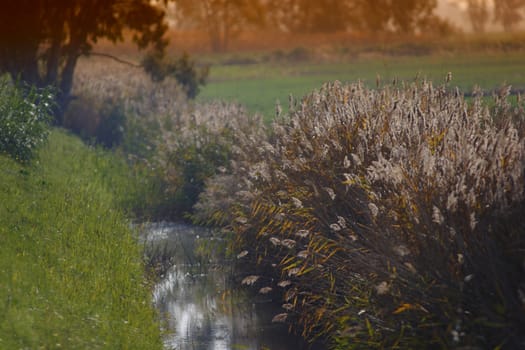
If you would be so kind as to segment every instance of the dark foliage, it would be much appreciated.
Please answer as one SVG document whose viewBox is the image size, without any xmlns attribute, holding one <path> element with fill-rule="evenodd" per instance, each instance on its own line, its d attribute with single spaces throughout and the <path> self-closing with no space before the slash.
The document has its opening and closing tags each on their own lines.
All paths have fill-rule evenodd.
<svg viewBox="0 0 525 350">
<path fill-rule="evenodd" d="M 126 30 L 133 32 L 133 40 L 141 49 L 151 45 L 158 51 L 162 52 L 166 44 L 163 35 L 167 27 L 163 21 L 164 12 L 147 0 L 122 1 L 118 0 L 65 0 L 19 0 L 21 1 L 3 3 L 0 13 L 0 72 L 8 72 L 14 80 L 19 79 L 29 84 L 40 87 L 55 86 L 59 92 L 59 104 L 56 113 L 57 123 L 62 124 L 62 114 L 70 99 L 74 71 L 79 57 L 88 54 L 92 49 L 92 45 L 102 38 L 106 38 L 114 42 L 122 41 Z"/>
<path fill-rule="evenodd" d="M 112 148 L 121 144 L 123 139 L 126 125 L 126 117 L 122 107 L 118 105 L 111 105 L 108 111 L 101 111 L 103 118 L 98 125 L 95 132 L 96 138 L 96 142 L 107 148 Z"/>
<path fill-rule="evenodd" d="M 154 82 L 163 81 L 167 76 L 175 78 L 178 83 L 181 84 L 188 98 L 193 99 L 198 95 L 201 86 L 205 85 L 209 72 L 209 67 L 197 67 L 195 61 L 192 60 L 186 52 L 181 57 L 170 61 L 156 54 L 147 55 L 142 62 L 142 65 Z"/>
<path fill-rule="evenodd" d="M 38 147 L 46 141 L 49 133 L 49 124 L 52 118 L 51 112 L 54 105 L 54 95 L 51 89 L 38 89 L 34 87 L 29 87 L 19 83 L 13 84 L 11 80 L 4 76 L 0 78 L 0 152 L 5 152 L 15 159 L 23 162 L 28 161 L 33 158 Z"/>
<path fill-rule="evenodd" d="M 192 110 L 187 110 L 176 120 L 171 120 L 172 125 L 164 127 L 162 131 L 162 137 L 158 145 L 159 153 L 157 164 L 164 174 L 164 178 L 168 186 L 168 191 L 175 199 L 174 213 L 187 213 L 191 212 L 205 186 L 206 181 L 215 175 L 226 172 L 233 155 L 237 150 L 237 143 L 244 142 L 239 139 L 251 135 L 265 134 L 261 117 L 249 117 L 244 109 L 238 105 L 217 102 L 210 104 L 197 106 Z"/>
</svg>

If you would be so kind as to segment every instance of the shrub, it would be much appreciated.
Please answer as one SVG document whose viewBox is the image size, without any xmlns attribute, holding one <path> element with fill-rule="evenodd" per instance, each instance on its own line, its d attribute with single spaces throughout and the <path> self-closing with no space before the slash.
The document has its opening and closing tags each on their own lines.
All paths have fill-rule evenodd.
<svg viewBox="0 0 525 350">
<path fill-rule="evenodd" d="M 292 101 L 290 117 L 275 122 L 269 140 L 241 139 L 229 172 L 210 180 L 197 207 L 214 220 L 226 219 L 236 236 L 236 249 L 246 278 L 242 282 L 259 288 L 268 286 L 281 295 L 284 311 L 276 320 L 286 319 L 297 326 L 305 336 L 327 335 L 335 348 L 368 348 L 399 347 L 403 348 L 476 346 L 484 348 L 502 346 L 512 348 L 523 346 L 525 340 L 524 242 L 525 227 L 523 222 L 525 151 L 523 120 L 525 115 L 523 105 L 513 106 L 507 102 L 506 90 L 496 97 L 494 106 L 489 111 L 478 92 L 468 104 L 459 92 L 425 82 L 407 86 L 369 90 L 360 85 L 329 84 L 304 98 L 300 104 Z M 227 204 L 219 200 L 227 194 L 232 198 Z"/>
<path fill-rule="evenodd" d="M 188 54 L 186 52 L 178 58 L 169 60 L 155 55 L 147 55 L 142 62 L 142 65 L 147 73 L 149 74 L 154 81 L 158 82 L 162 81 L 167 77 L 175 78 L 178 83 L 182 86 L 188 98 L 193 99 L 197 96 L 200 90 L 200 86 L 205 85 L 209 72 L 209 66 L 198 68 L 195 61 L 191 60 Z"/>
<path fill-rule="evenodd" d="M 230 160 L 235 150 L 240 138 L 253 136 L 265 132 L 261 117 L 249 117 L 244 109 L 238 105 L 215 102 L 208 104 L 195 106 L 194 109 L 188 109 L 184 113 L 169 120 L 170 125 L 165 125 L 162 129 L 162 137 L 159 144 L 159 154 L 156 162 L 160 168 L 168 185 L 168 190 L 174 197 L 176 204 L 174 210 L 179 213 L 190 212 L 197 200 L 204 187 L 206 180 L 219 173 L 225 173 L 230 166 Z"/>
<path fill-rule="evenodd" d="M 287 59 L 292 62 L 301 62 L 306 61 L 312 58 L 312 53 L 309 49 L 302 47 L 296 47 L 287 54 Z"/>
<path fill-rule="evenodd" d="M 112 148 L 122 143 L 123 138 L 126 125 L 126 117 L 124 112 L 119 104 L 114 105 L 107 103 L 103 105 L 107 107 L 100 112 L 104 115 L 104 119 L 101 120 L 96 129 L 96 139 L 97 143 L 102 145 L 107 148 Z"/>
<path fill-rule="evenodd" d="M 32 87 L 25 87 L 17 86 L 10 81 L 7 77 L 0 77 L 0 152 L 4 152 L 8 154 L 13 158 L 22 162 L 30 160 L 34 155 L 35 150 L 46 141 L 49 131 L 49 124 L 52 119 L 52 108 L 54 105 L 54 97 L 50 89 L 39 89 Z"/>
</svg>

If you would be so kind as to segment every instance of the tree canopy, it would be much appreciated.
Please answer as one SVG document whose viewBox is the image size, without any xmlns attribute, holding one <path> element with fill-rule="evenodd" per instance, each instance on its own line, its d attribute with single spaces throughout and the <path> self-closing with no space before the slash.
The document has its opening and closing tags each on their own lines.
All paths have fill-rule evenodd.
<svg viewBox="0 0 525 350">
<path fill-rule="evenodd" d="M 267 10 L 263 5 L 263 1 L 259 0 L 174 0 L 176 4 L 176 9 L 175 13 L 179 22 L 191 22 L 200 27 L 204 27 L 207 32 L 211 44 L 214 51 L 224 51 L 228 46 L 230 39 L 238 34 L 241 30 L 246 29 L 251 26 L 264 24 L 265 18 L 265 11 Z"/>
<path fill-rule="evenodd" d="M 79 57 L 90 53 L 94 44 L 100 39 L 105 38 L 113 42 L 122 41 L 128 32 L 132 34 L 133 41 L 142 49 L 149 47 L 162 52 L 167 44 L 163 37 L 167 27 L 164 21 L 164 11 L 148 0 L 18 0 L 5 2 L 0 10 L 0 72 L 8 72 L 13 79 L 22 81 L 35 86 L 56 86 L 59 92 L 59 106 L 64 108 L 69 101 L 75 67 Z"/>
<path fill-rule="evenodd" d="M 481 33 L 485 32 L 485 28 L 487 23 L 489 19 L 489 11 L 488 4 L 487 0 L 467 0 L 467 12 L 469 19 L 471 23 L 472 29 L 474 32 Z"/>
<path fill-rule="evenodd" d="M 355 1 L 351 0 L 319 0 L 315 1 L 307 0 L 270 0 L 267 5 L 266 14 L 272 23 L 276 24 L 278 28 L 290 32 L 331 32 L 345 30 L 351 23 L 355 23 L 355 10 L 354 6 Z"/>
</svg>

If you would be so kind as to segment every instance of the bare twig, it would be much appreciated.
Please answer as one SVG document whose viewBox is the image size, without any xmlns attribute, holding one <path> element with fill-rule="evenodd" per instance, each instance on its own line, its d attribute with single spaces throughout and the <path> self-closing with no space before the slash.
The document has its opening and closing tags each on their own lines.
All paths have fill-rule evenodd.
<svg viewBox="0 0 525 350">
<path fill-rule="evenodd" d="M 142 68 L 142 65 L 131 62 L 106 53 L 92 52 L 90 52 L 89 55 L 93 56 L 97 56 L 102 57 L 109 58 L 117 62 L 136 68 Z"/>
</svg>

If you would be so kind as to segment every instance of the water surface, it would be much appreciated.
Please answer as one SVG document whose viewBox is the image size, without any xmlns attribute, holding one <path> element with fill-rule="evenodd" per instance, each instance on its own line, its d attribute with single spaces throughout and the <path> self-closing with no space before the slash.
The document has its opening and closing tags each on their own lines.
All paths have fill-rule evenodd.
<svg viewBox="0 0 525 350">
<path fill-rule="evenodd" d="M 271 322 L 272 318 L 283 310 L 273 304 L 268 296 L 248 297 L 246 290 L 235 288 L 231 285 L 231 265 L 219 254 L 213 254 L 213 250 L 219 250 L 222 242 L 210 230 L 189 225 L 168 223 L 145 224 L 144 235 L 147 248 L 172 257 L 173 266 L 166 271 L 153 290 L 154 302 L 164 319 L 166 328 L 165 345 L 166 349 L 188 350 L 227 350 L 234 349 L 259 350 L 263 349 L 276 350 L 285 350 L 308 349 L 307 344 L 298 337 L 288 334 L 287 325 Z M 203 248 L 212 254 L 205 257 L 199 253 Z"/>
</svg>

